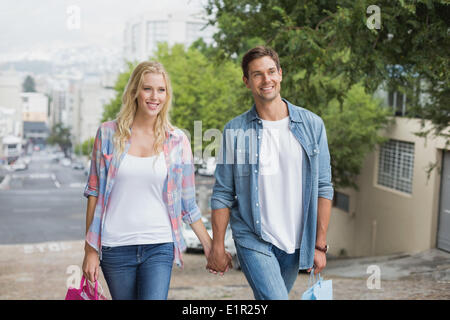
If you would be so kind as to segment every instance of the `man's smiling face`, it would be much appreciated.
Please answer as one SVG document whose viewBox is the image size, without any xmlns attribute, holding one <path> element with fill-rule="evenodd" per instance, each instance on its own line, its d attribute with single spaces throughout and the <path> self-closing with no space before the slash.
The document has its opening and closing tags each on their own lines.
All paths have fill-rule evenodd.
<svg viewBox="0 0 450 320">
<path fill-rule="evenodd" d="M 272 101 L 277 98 L 280 94 L 281 87 L 280 84 L 282 80 L 282 72 L 281 67 L 278 71 L 275 61 L 269 56 L 265 56 L 251 61 L 248 66 L 248 78 L 244 76 L 243 80 L 247 87 L 252 91 L 255 101 L 268 102 Z"/>
</svg>

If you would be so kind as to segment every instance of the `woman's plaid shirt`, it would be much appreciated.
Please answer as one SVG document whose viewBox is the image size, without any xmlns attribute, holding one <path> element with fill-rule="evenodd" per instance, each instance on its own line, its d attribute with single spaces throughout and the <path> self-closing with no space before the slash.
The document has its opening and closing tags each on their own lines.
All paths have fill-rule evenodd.
<svg viewBox="0 0 450 320">
<path fill-rule="evenodd" d="M 174 260 L 177 265 L 183 267 L 182 252 L 187 248 L 181 232 L 182 219 L 187 225 L 201 219 L 201 213 L 196 203 L 195 196 L 195 173 L 191 148 L 189 140 L 182 130 L 174 129 L 166 133 L 166 138 L 163 145 L 163 150 L 168 172 L 163 191 L 163 199 L 167 206 L 172 228 L 175 251 Z M 117 127 L 116 120 L 102 123 L 97 132 L 92 153 L 90 171 L 87 184 L 84 191 L 84 197 L 94 196 L 98 198 L 92 222 L 86 236 L 86 241 L 99 252 L 100 259 L 102 258 L 101 249 L 101 236 L 108 202 L 120 164 L 131 144 L 131 138 L 127 143 L 122 154 L 118 155 L 114 147 L 113 137 Z"/>
</svg>

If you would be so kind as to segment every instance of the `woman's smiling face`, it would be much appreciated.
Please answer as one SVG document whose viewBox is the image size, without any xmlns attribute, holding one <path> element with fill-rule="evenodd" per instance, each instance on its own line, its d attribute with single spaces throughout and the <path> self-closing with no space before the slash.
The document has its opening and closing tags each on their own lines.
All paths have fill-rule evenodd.
<svg viewBox="0 0 450 320">
<path fill-rule="evenodd" d="M 167 96 L 167 92 L 166 83 L 163 75 L 156 73 L 146 73 L 143 80 L 143 84 L 139 92 L 138 99 L 138 113 L 146 117 L 156 117 L 163 107 L 165 103 Z"/>
</svg>

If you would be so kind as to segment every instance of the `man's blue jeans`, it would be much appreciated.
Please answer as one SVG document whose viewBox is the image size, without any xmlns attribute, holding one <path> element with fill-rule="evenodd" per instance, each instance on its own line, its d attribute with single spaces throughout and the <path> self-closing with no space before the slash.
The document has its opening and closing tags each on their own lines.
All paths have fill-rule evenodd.
<svg viewBox="0 0 450 320">
<path fill-rule="evenodd" d="M 142 245 L 135 245 L 112 247 L 108 247 L 102 246 L 102 259 L 100 264 L 111 295 L 113 300 L 167 300 L 174 256 L 174 243 L 166 243 Z"/>
<path fill-rule="evenodd" d="M 271 246 L 270 255 L 241 246 L 235 242 L 238 258 L 243 272 L 253 291 L 256 300 L 289 300 L 288 295 L 298 275 L 299 269 L 299 248 L 292 254 L 288 254 L 273 245 Z"/>
</svg>

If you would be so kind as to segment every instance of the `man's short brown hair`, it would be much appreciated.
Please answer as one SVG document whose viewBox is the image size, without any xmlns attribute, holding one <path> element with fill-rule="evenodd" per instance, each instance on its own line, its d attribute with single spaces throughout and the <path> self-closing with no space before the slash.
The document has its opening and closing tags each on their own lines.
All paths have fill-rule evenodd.
<svg viewBox="0 0 450 320">
<path fill-rule="evenodd" d="M 244 77 L 248 78 L 248 66 L 250 62 L 254 60 L 262 57 L 267 56 L 271 57 L 275 63 L 278 71 L 279 71 L 281 67 L 278 55 L 275 50 L 272 49 L 268 47 L 262 46 L 257 46 L 257 47 L 250 49 L 244 56 L 242 60 L 242 64 L 241 65 Z"/>
</svg>

